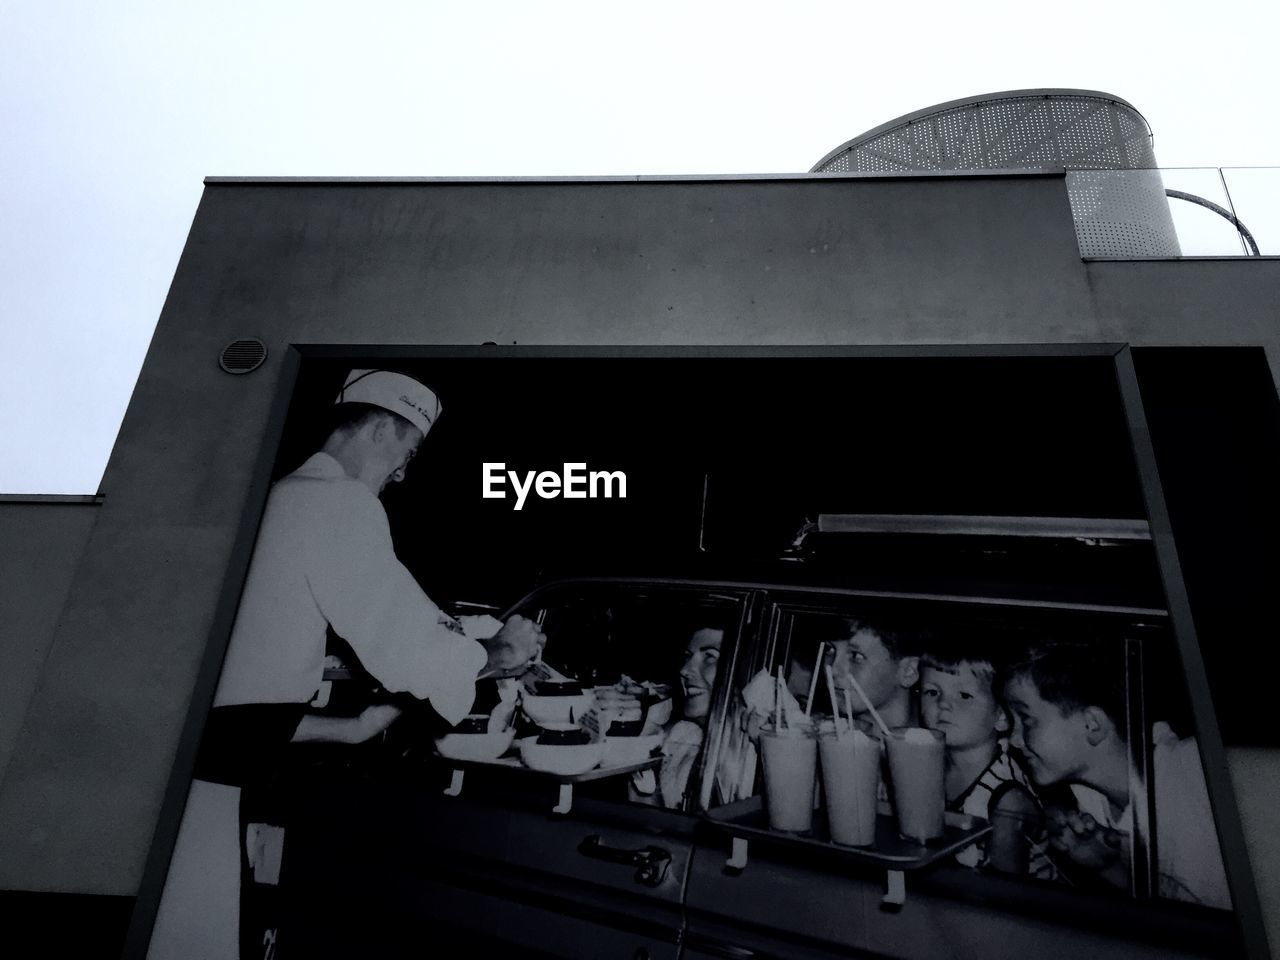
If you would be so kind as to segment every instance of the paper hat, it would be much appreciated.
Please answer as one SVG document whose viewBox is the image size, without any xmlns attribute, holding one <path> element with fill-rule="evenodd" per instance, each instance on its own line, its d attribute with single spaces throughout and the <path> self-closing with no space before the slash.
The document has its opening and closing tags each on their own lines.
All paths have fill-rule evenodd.
<svg viewBox="0 0 1280 960">
<path fill-rule="evenodd" d="M 355 369 L 350 372 L 334 404 L 361 403 L 377 406 L 399 415 L 417 427 L 425 436 L 438 418 L 442 408 L 435 393 L 416 380 L 406 375 L 378 369 Z"/>
</svg>

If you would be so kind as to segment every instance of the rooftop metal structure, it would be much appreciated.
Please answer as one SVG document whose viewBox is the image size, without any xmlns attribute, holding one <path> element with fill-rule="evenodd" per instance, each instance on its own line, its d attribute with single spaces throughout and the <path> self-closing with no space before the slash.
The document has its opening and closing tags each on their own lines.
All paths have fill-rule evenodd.
<svg viewBox="0 0 1280 960">
<path fill-rule="evenodd" d="M 1130 103 L 1104 92 L 1069 89 L 1033 89 L 987 94 L 943 103 L 894 119 L 841 144 L 816 163 L 811 172 L 854 173 L 1059 167 L 1078 172 L 1068 178 L 1068 191 L 1083 257 L 1178 257 L 1180 249 L 1152 146 L 1152 135 L 1146 120 Z"/>
</svg>

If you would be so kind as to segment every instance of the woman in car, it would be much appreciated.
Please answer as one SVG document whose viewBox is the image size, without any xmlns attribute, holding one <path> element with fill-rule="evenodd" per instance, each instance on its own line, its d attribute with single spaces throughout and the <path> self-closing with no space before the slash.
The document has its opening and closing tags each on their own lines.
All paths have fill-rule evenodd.
<svg viewBox="0 0 1280 960">
<path fill-rule="evenodd" d="M 632 800 L 675 809 L 687 809 L 691 804 L 689 792 L 692 771 L 696 766 L 700 755 L 719 663 L 720 651 L 725 632 L 722 626 L 702 625 L 693 630 L 685 648 L 683 665 L 679 674 L 681 694 L 679 717 L 663 727 L 662 762 L 655 777 L 654 771 L 641 771 L 632 778 L 629 792 Z"/>
</svg>

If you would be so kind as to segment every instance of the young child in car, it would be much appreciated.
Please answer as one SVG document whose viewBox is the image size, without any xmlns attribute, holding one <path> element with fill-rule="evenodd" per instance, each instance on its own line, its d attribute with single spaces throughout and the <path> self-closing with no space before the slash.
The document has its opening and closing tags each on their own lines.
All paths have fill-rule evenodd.
<svg viewBox="0 0 1280 960">
<path fill-rule="evenodd" d="M 1048 876 L 1053 868 L 1035 842 L 1042 829 L 1042 813 L 1024 769 L 1008 750 L 1007 734 L 1012 726 L 1007 710 L 998 700 L 994 658 L 979 641 L 959 636 L 949 636 L 945 645 L 923 655 L 920 662 L 920 696 L 922 725 L 942 733 L 945 739 L 945 790 L 948 810 L 978 817 L 992 823 L 992 832 L 984 841 L 961 850 L 956 859 L 965 866 L 990 868 L 1011 873 Z"/>
<path fill-rule="evenodd" d="M 843 697 L 847 689 L 856 719 L 871 720 L 864 702 L 848 677 L 853 677 L 889 727 L 914 725 L 917 717 L 914 689 L 919 677 L 918 635 L 896 625 L 877 619 L 860 617 L 846 619 L 838 636 L 830 645 L 828 659 L 838 696 Z M 873 724 L 866 731 L 877 735 Z"/>
<path fill-rule="evenodd" d="M 1124 889 L 1129 885 L 1129 853 L 1133 831 L 1131 790 L 1134 785 L 1126 713 L 1125 666 L 1121 642 L 1052 643 L 1033 650 L 1010 669 L 1003 689 L 1014 723 L 1009 743 L 1024 757 L 1028 773 L 1037 786 L 1069 784 L 1079 809 L 1050 816 L 1051 846 L 1105 883 Z M 1154 793 L 1158 892 L 1162 895 L 1228 909 L 1231 902 L 1197 745 L 1193 738 L 1178 739 L 1166 723 L 1156 723 L 1152 735 L 1151 783 L 1145 784 Z"/>
</svg>

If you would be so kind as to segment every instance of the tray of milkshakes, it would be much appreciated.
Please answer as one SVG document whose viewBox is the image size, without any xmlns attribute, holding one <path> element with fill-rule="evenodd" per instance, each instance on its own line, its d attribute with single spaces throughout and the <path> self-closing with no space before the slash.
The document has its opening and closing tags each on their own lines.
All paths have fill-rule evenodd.
<svg viewBox="0 0 1280 960">
<path fill-rule="evenodd" d="M 602 687 L 585 686 L 539 661 L 523 678 L 499 682 L 499 701 L 488 714 L 471 714 L 435 742 L 436 753 L 455 769 L 500 769 L 569 784 L 633 774 L 660 765 L 664 718 L 671 715 L 670 689 L 650 683 L 639 684 L 624 676 L 618 684 Z"/>
<path fill-rule="evenodd" d="M 706 817 L 714 826 L 736 838 L 818 852 L 899 871 L 915 870 L 953 855 L 969 845 L 980 841 L 991 829 L 986 820 L 945 811 L 943 736 L 936 731 L 918 727 L 892 728 L 883 738 L 868 734 L 843 717 L 810 720 L 797 715 L 795 722 L 761 726 L 757 742 L 764 783 L 760 794 L 708 810 Z"/>
<path fill-rule="evenodd" d="M 772 845 L 809 850 L 851 861 L 902 871 L 916 870 L 952 856 L 987 835 L 991 828 L 986 821 L 967 815 L 945 812 L 942 836 L 924 843 L 900 836 L 896 815 L 878 812 L 874 822 L 871 844 L 859 846 L 838 843 L 832 839 L 824 808 L 814 811 L 812 828 L 804 832 L 780 831 L 770 828 L 763 798 L 756 796 L 714 808 L 707 812 L 706 819 L 725 834 Z"/>
</svg>

